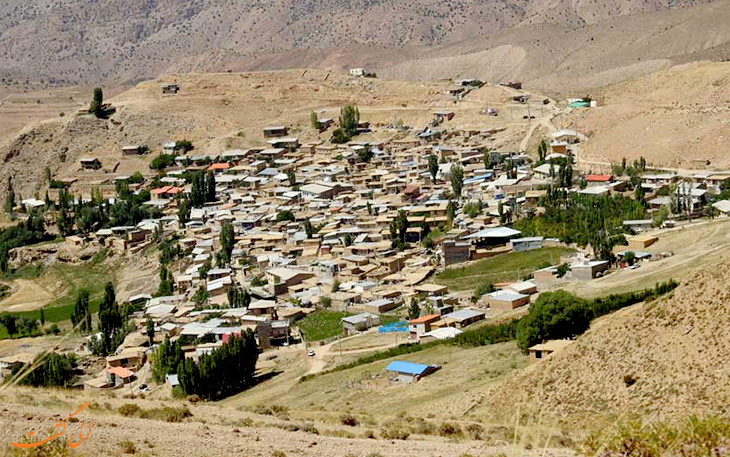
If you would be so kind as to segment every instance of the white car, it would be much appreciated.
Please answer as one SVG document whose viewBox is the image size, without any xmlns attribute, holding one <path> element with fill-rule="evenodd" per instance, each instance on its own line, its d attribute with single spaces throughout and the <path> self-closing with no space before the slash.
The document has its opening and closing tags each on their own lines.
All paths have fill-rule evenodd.
<svg viewBox="0 0 730 457">
<path fill-rule="evenodd" d="M 310 349 L 308 352 L 308 356 L 311 357 L 315 356 L 315 351 Z"/>
</svg>

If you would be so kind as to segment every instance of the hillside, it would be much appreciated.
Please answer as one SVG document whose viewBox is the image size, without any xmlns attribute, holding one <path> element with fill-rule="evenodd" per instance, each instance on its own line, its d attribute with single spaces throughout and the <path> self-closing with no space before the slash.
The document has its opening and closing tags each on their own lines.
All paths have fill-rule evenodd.
<svg viewBox="0 0 730 457">
<path fill-rule="evenodd" d="M 602 162 L 620 162 L 624 156 L 631 160 L 644 156 L 649 163 L 686 168 L 704 166 L 708 161 L 713 168 L 730 167 L 730 159 L 726 152 L 726 138 L 730 137 L 730 63 L 704 63 L 681 65 L 603 88 L 594 92 L 602 105 L 595 109 L 581 110 L 570 121 L 591 138 L 581 150 L 580 160 L 589 166 Z"/>
<path fill-rule="evenodd" d="M 609 19 L 634 14 L 669 10 L 676 11 L 706 2 L 702 0 L 594 1 L 463 0 L 445 3 L 431 0 L 409 2 L 349 0 L 306 1 L 280 0 L 268 2 L 220 0 L 160 1 L 131 0 L 122 4 L 111 0 L 95 1 L 9 0 L 0 5 L 0 76 L 17 81 L 29 79 L 65 84 L 111 80 L 129 82 L 156 76 L 175 63 L 176 68 L 188 66 L 213 68 L 217 65 L 242 64 L 251 70 L 251 57 L 304 49 L 307 62 L 297 61 L 296 66 L 336 65 L 340 67 L 355 64 L 361 57 L 360 52 L 344 52 L 340 50 L 363 46 L 376 49 L 421 48 L 489 35 L 499 37 L 497 31 L 515 27 L 549 24 L 567 31 L 602 23 Z M 377 52 L 371 56 L 381 69 L 404 55 L 385 52 L 385 63 Z M 703 44 L 684 51 L 702 51 L 713 45 L 700 38 Z M 328 58 L 306 50 L 328 49 Z"/>
<path fill-rule="evenodd" d="M 77 189 L 86 194 L 90 191 L 89 183 L 102 181 L 120 175 L 130 175 L 138 170 L 150 173 L 148 162 L 159 153 L 164 141 L 188 139 L 196 146 L 193 154 L 219 153 L 227 149 L 265 146 L 262 130 L 264 126 L 285 124 L 291 127 L 291 134 L 299 137 L 300 141 L 329 140 L 332 131 L 317 133 L 310 127 L 310 113 L 315 110 L 319 117 L 337 118 L 342 105 L 357 104 L 364 121 L 385 125 L 399 119 L 407 125 L 422 129 L 433 117 L 432 110 L 449 106 L 458 114 L 448 127 L 507 127 L 497 138 L 496 147 L 516 147 L 524 134 L 526 123 L 511 121 L 521 117 L 525 108 L 506 103 L 509 91 L 496 87 L 485 87 L 473 92 L 456 107 L 445 92 L 447 81 L 426 84 L 378 79 L 358 79 L 312 70 L 289 70 L 278 72 L 207 74 L 189 74 L 144 82 L 110 99 L 118 111 L 108 120 L 72 114 L 30 125 L 4 143 L 0 140 L 0 154 L 5 164 L 0 170 L 0 181 L 5 182 L 9 174 L 13 176 L 22 197 L 29 198 L 38 192 L 41 199 L 46 191 L 43 182 L 44 165 L 48 164 L 55 178 L 78 178 Z M 148 145 L 153 153 L 144 156 L 122 156 L 120 147 L 133 144 Z M 103 168 L 95 172 L 80 170 L 79 157 L 99 158 Z M 181 92 L 174 97 L 162 96 L 160 87 L 162 82 L 173 82 L 180 84 Z M 500 107 L 506 115 L 494 118 L 478 114 L 485 105 Z M 389 137 L 398 134 L 394 128 L 371 134 Z M 368 139 L 369 135 L 362 135 L 357 139 Z M 506 116 L 514 109 L 515 115 Z"/>
<path fill-rule="evenodd" d="M 730 313 L 726 303 L 730 297 L 727 290 L 730 260 L 726 257 L 721 261 L 711 265 L 687 278 L 672 294 L 655 302 L 635 306 L 605 317 L 594 323 L 589 331 L 568 348 L 544 362 L 533 366 L 500 387 L 487 403 L 492 407 L 520 402 L 524 408 L 575 420 L 582 416 L 609 418 L 624 415 L 682 416 L 694 413 L 726 413 L 730 398 L 729 376 L 726 361 L 730 351 L 730 332 L 727 325 Z"/>
</svg>

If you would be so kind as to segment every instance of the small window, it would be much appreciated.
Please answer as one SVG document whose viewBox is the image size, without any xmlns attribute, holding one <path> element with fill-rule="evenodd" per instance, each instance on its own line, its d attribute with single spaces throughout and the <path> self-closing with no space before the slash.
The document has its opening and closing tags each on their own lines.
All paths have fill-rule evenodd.
<svg viewBox="0 0 730 457">
<path fill-rule="evenodd" d="M 542 358 L 542 354 L 541 351 L 537 350 L 536 352 L 535 350 L 535 357 L 536 359 L 540 359 Z"/>
</svg>

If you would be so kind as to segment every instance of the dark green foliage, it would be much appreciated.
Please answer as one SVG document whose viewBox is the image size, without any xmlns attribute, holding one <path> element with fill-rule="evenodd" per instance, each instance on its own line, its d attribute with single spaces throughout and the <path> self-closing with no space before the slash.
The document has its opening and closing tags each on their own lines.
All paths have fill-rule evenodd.
<svg viewBox="0 0 730 457">
<path fill-rule="evenodd" d="M 439 167 L 438 160 L 436 156 L 432 153 L 429 155 L 428 162 L 428 168 L 433 181 L 437 180 L 436 179 Z"/>
<path fill-rule="evenodd" d="M 290 210 L 285 210 L 278 212 L 276 218 L 276 222 L 291 221 L 295 221 L 295 217 L 292 211 Z"/>
<path fill-rule="evenodd" d="M 411 301 L 408 311 L 408 318 L 412 320 L 418 318 L 420 315 L 420 309 L 418 299 L 414 297 Z"/>
<path fill-rule="evenodd" d="M 215 175 L 211 172 L 207 172 L 205 180 L 205 194 L 206 202 L 216 202 L 216 189 L 215 191 L 216 186 Z"/>
<path fill-rule="evenodd" d="M 8 313 L 0 314 L 0 324 L 4 326 L 11 339 L 18 331 L 18 317 Z"/>
<path fill-rule="evenodd" d="M 365 162 L 366 163 L 370 161 L 373 155 L 372 149 L 369 145 L 365 145 L 362 149 L 358 149 L 358 155 L 360 159 L 361 162 Z"/>
<path fill-rule="evenodd" d="M 246 330 L 241 336 L 232 335 L 228 342 L 210 353 L 202 355 L 197 363 L 191 359 L 185 359 L 177 370 L 181 388 L 186 395 L 196 395 L 209 400 L 217 400 L 239 392 L 253 385 L 254 381 L 255 368 L 258 357 L 258 350 L 253 332 Z"/>
<path fill-rule="evenodd" d="M 226 265 L 230 263 L 233 249 L 235 244 L 235 235 L 233 225 L 229 222 L 225 222 L 221 228 L 220 239 L 221 252 L 222 264 Z"/>
<path fill-rule="evenodd" d="M 493 293 L 496 289 L 492 283 L 485 283 L 480 285 L 476 288 L 474 293 L 472 296 L 472 301 L 477 302 L 484 294 Z"/>
<path fill-rule="evenodd" d="M 251 301 L 251 297 L 249 293 L 245 289 L 241 289 L 237 287 L 230 287 L 227 292 L 229 306 L 233 308 L 248 308 Z"/>
<path fill-rule="evenodd" d="M 89 291 L 85 289 L 79 291 L 72 315 L 71 316 L 72 326 L 81 333 L 87 333 L 92 331 L 92 317 L 89 308 Z"/>
<path fill-rule="evenodd" d="M 175 144 L 175 148 L 173 148 L 177 151 L 181 151 L 184 153 L 186 153 L 194 149 L 194 147 L 191 141 L 187 140 L 178 140 Z"/>
<path fill-rule="evenodd" d="M 455 217 L 456 212 L 456 208 L 454 202 L 451 200 L 449 200 L 446 211 L 447 213 L 447 218 L 449 221 L 453 221 Z"/>
<path fill-rule="evenodd" d="M 293 169 L 289 169 L 286 173 L 287 174 L 287 178 L 291 186 L 293 187 L 297 186 L 297 183 L 295 171 Z"/>
<path fill-rule="evenodd" d="M 609 260 L 612 247 L 620 242 L 629 229 L 623 226 L 623 220 L 644 219 L 645 208 L 642 202 L 622 196 L 594 196 L 575 194 L 568 196 L 556 190 L 548 189 L 548 195 L 543 202 L 546 210 L 543 215 L 522 218 L 514 223 L 514 227 L 522 232 L 524 236 L 536 236 L 555 237 L 566 243 L 576 243 L 581 246 L 592 245 L 597 258 Z"/>
<path fill-rule="evenodd" d="M 98 117 L 102 117 L 98 114 L 100 114 L 102 110 L 103 100 L 103 92 L 101 88 L 95 88 L 93 92 L 93 98 L 89 108 L 89 113 L 94 114 Z"/>
<path fill-rule="evenodd" d="M 8 176 L 7 187 L 5 205 L 5 212 L 12 216 L 16 205 L 14 187 L 13 189 L 12 178 Z"/>
<path fill-rule="evenodd" d="M 74 378 L 73 367 L 75 363 L 75 357 L 72 355 L 60 355 L 52 352 L 47 355 L 41 354 L 34 359 L 32 368 L 28 374 L 20 379 L 19 383 L 39 387 L 70 387 Z M 17 375 L 19 370 L 17 367 L 13 373 L 13 376 Z"/>
<path fill-rule="evenodd" d="M 549 151 L 549 144 L 547 140 L 543 139 L 542 139 L 539 144 L 537 149 L 538 159 L 540 161 L 544 161 L 548 151 Z"/>
<path fill-rule="evenodd" d="M 350 105 L 346 105 L 341 108 L 339 119 L 339 123 L 340 127 L 345 134 L 349 137 L 355 136 L 357 132 L 358 125 L 360 120 L 360 114 L 358 109 L 354 106 Z"/>
<path fill-rule="evenodd" d="M 160 283 L 157 291 L 155 295 L 158 296 L 168 296 L 172 294 L 173 290 L 173 279 L 172 274 L 165 265 L 162 265 L 160 269 Z"/>
<path fill-rule="evenodd" d="M 97 341 L 92 342 L 92 352 L 96 355 L 107 355 L 113 353 L 122 342 L 127 333 L 124 327 L 127 313 L 116 304 L 115 291 L 113 283 L 107 282 L 105 286 L 105 292 L 103 300 L 100 304 L 98 313 L 100 337 Z"/>
<path fill-rule="evenodd" d="M 205 178 L 202 173 L 197 172 L 192 175 L 192 186 L 190 196 L 190 202 L 193 207 L 198 208 L 202 207 L 206 203 L 207 199 L 205 180 Z"/>
<path fill-rule="evenodd" d="M 588 327 L 591 320 L 617 310 L 643 301 L 651 297 L 655 298 L 669 292 L 678 286 L 677 282 L 670 280 L 663 283 L 659 283 L 653 288 L 640 291 L 621 294 L 614 294 L 590 301 L 582 299 L 562 290 L 542 293 L 535 303 L 531 304 L 529 314 L 520 320 L 517 333 L 517 342 L 521 349 L 526 352 L 528 348 L 545 340 L 570 338 L 582 334 Z"/>
<path fill-rule="evenodd" d="M 178 220 L 180 225 L 182 226 L 187 223 L 190 219 L 191 209 L 191 205 L 190 200 L 186 197 L 181 197 L 178 201 Z"/>
<path fill-rule="evenodd" d="M 195 304 L 199 306 L 206 302 L 209 298 L 206 286 L 202 283 L 193 295 L 192 300 Z"/>
<path fill-rule="evenodd" d="M 401 250 L 405 248 L 406 236 L 407 230 L 409 227 L 409 223 L 407 219 L 407 213 L 403 210 L 399 210 L 397 216 L 391 221 L 389 226 L 393 248 Z"/>
<path fill-rule="evenodd" d="M 465 214 L 471 218 L 475 218 L 482 213 L 483 205 L 482 201 L 480 200 L 474 202 L 470 202 L 463 206 L 463 210 L 464 214 Z"/>
<path fill-rule="evenodd" d="M 6 274 L 10 272 L 9 265 L 9 251 L 14 248 L 29 245 L 48 240 L 52 238 L 50 234 L 46 233 L 43 216 L 36 211 L 32 211 L 26 220 L 17 224 L 17 225 L 0 230 L 0 272 Z"/>
<path fill-rule="evenodd" d="M 313 110 L 310 114 L 310 122 L 313 129 L 317 130 L 321 130 L 322 125 L 320 121 L 318 119 L 317 115 Z"/>
<path fill-rule="evenodd" d="M 160 154 L 153 159 L 150 163 L 150 168 L 155 170 L 160 171 L 175 164 L 175 155 L 171 154 Z"/>
<path fill-rule="evenodd" d="M 592 317 L 586 301 L 566 291 L 560 290 L 553 292 L 544 292 L 535 303 L 531 304 L 529 314 L 520 320 L 517 336 L 518 344 L 522 350 L 526 352 L 528 348 L 545 340 L 571 338 L 581 334 L 588 328 Z"/>
<path fill-rule="evenodd" d="M 152 347 L 154 343 L 155 331 L 154 322 L 149 318 L 147 318 L 146 323 L 146 331 L 148 338 L 148 343 L 150 347 Z"/>
<path fill-rule="evenodd" d="M 458 165 L 454 165 L 451 169 L 451 183 L 454 196 L 458 199 L 460 198 L 462 193 L 463 187 L 464 176 L 463 169 Z"/>
<path fill-rule="evenodd" d="M 332 143 L 339 144 L 347 143 L 351 138 L 345 133 L 343 129 L 339 128 L 338 128 L 333 131 L 333 134 L 331 140 Z"/>
<path fill-rule="evenodd" d="M 152 358 L 152 374 L 154 379 L 159 383 L 164 381 L 167 374 L 177 374 L 179 366 L 184 359 L 184 354 L 182 350 L 182 343 L 180 339 L 172 343 L 169 339 L 165 339 L 156 350 Z"/>
</svg>

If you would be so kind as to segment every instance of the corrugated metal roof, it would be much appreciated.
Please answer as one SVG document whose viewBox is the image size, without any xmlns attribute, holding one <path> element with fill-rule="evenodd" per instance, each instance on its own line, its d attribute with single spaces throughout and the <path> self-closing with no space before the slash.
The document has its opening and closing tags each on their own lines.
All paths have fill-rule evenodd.
<svg viewBox="0 0 730 457">
<path fill-rule="evenodd" d="M 430 367 L 427 365 L 403 361 L 393 361 L 386 367 L 386 371 L 390 371 L 418 376 L 424 374 Z"/>
</svg>

